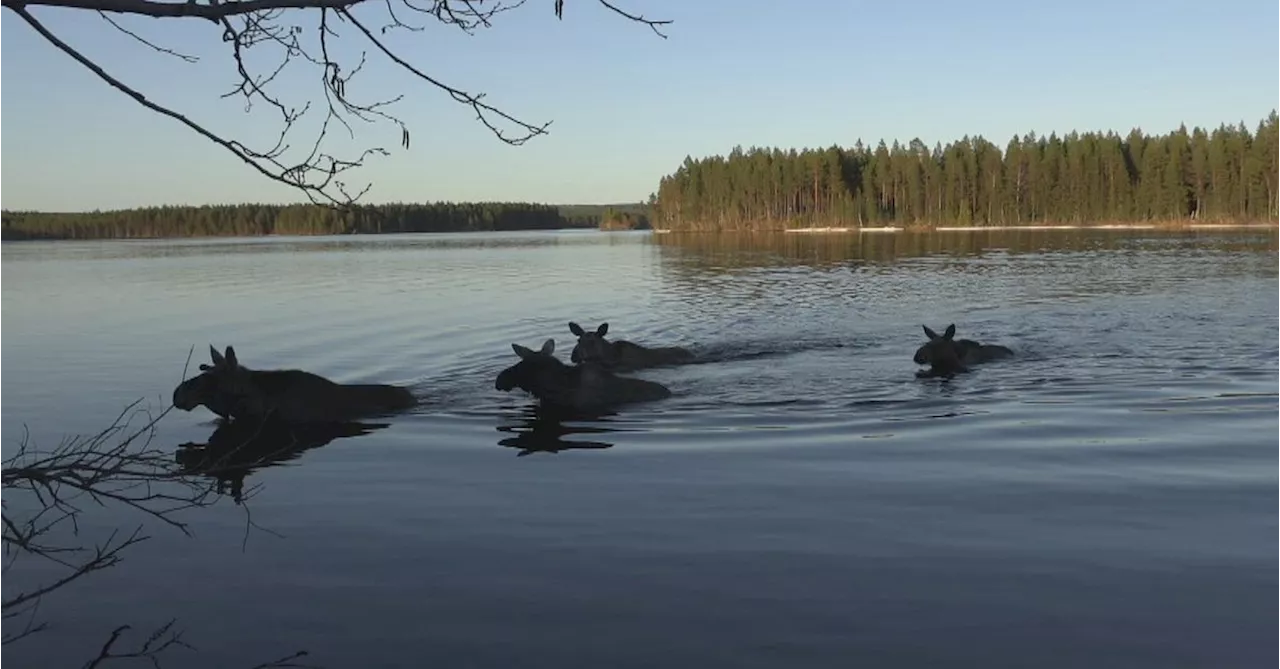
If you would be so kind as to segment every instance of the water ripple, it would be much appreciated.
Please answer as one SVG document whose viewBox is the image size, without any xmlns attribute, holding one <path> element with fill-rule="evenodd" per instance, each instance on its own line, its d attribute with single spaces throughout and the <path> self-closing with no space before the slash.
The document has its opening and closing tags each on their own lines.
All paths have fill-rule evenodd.
<svg viewBox="0 0 1280 669">
<path fill-rule="evenodd" d="M 72 662 L 120 621 L 178 617 L 203 634 L 185 666 L 228 666 L 306 646 L 326 666 L 400 666 L 404 660 L 466 666 L 833 666 L 854 658 L 884 665 L 1088 666 L 1104 656 L 1131 667 L 1258 665 L 1274 652 L 1278 345 L 1276 233 L 1023 232 L 919 235 L 654 236 L 559 233 L 352 238 L 5 244 L 4 447 L 13 448 L 26 422 L 37 444 L 98 430 L 139 395 L 164 407 L 190 346 L 201 362 L 209 345 L 232 345 L 251 367 L 301 367 L 337 380 L 408 383 L 426 402 L 369 434 L 340 438 L 246 479 L 265 486 L 253 501 L 255 518 L 286 538 L 242 546 L 243 513 L 219 506 L 194 519 L 199 545 L 159 536 L 112 575 L 80 591 L 60 638 L 26 663 Z M 567 322 L 608 323 L 613 337 L 691 347 L 698 363 L 637 373 L 670 386 L 673 398 L 597 416 L 563 416 L 540 410 L 526 395 L 495 391 L 493 376 L 516 359 L 510 345 L 555 339 L 562 359 L 572 346 Z M 1017 355 L 948 381 L 915 378 L 911 355 L 924 333 L 955 322 L 961 336 L 1008 345 Z M 209 413 L 172 413 L 162 424 L 158 444 L 209 439 Z M 39 570 L 5 572 L 16 589 Z"/>
</svg>

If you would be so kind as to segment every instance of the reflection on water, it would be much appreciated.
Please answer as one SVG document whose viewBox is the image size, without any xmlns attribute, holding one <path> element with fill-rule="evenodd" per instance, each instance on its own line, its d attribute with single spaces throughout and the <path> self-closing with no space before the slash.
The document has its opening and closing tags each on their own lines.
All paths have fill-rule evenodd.
<svg viewBox="0 0 1280 669">
<path fill-rule="evenodd" d="M 575 413 L 534 403 L 525 407 L 515 418 L 515 422 L 501 421 L 496 429 L 500 432 L 514 434 L 499 440 L 498 444 L 505 447 L 519 449 L 518 456 L 525 456 L 534 453 L 559 453 L 566 450 L 587 449 L 596 450 L 612 448 L 614 444 L 601 441 L 563 438 L 575 434 L 599 435 L 619 431 L 600 423 L 614 413 Z M 596 421 L 595 425 L 573 424 L 581 421 Z"/>
<path fill-rule="evenodd" d="M 6 261 L 57 260 L 88 260 L 201 257 L 224 255 L 283 255 L 401 251 L 444 251 L 498 249 L 523 249 L 545 247 L 628 243 L 641 233 L 629 231 L 602 233 L 587 231 L 561 231 L 553 236 L 541 231 L 519 231 L 495 234 L 456 233 L 320 236 L 273 236 L 238 238 L 127 239 L 117 240 L 49 241 L 6 241 Z"/>
<path fill-rule="evenodd" d="M 915 338 L 921 325 L 956 323 L 963 332 L 992 325 L 998 329 L 975 333 L 978 338 L 1042 336 L 1015 325 L 1028 319 L 1010 312 L 1028 308 L 1038 315 L 1065 312 L 1102 297 L 1125 301 L 1189 290 L 1218 302 L 1216 309 L 1240 308 L 1250 298 L 1238 289 L 1240 282 L 1277 277 L 1278 232 L 1276 228 L 1239 230 L 1141 231 L 1098 229 L 801 234 L 665 234 L 652 237 L 663 287 L 674 311 L 667 316 L 701 339 L 700 315 L 713 310 L 721 316 L 720 332 L 780 331 L 764 321 L 784 315 L 792 335 L 803 340 L 855 329 L 860 340 L 890 336 L 883 326 L 894 325 L 897 338 Z M 1113 304 L 1103 304 L 1086 321 L 1091 330 L 1117 335 L 1131 325 L 1136 312 L 1123 313 Z M 1177 318 L 1210 317 L 1190 310 Z"/>
<path fill-rule="evenodd" d="M 189 347 L 231 343 L 253 368 L 302 368 L 341 382 L 404 383 L 428 399 L 418 410 L 346 431 L 262 436 L 209 432 L 208 414 L 170 414 L 161 427 L 165 443 L 208 442 L 175 455 L 179 462 L 244 497 L 245 480 L 268 489 L 251 500 L 255 522 L 285 537 L 241 545 L 244 509 L 221 505 L 191 520 L 198 539 L 181 544 L 154 542 L 57 610 L 58 643 L 5 655 L 28 666 L 79 664 L 119 622 L 178 616 L 203 651 L 183 666 L 224 667 L 302 647 L 323 666 L 624 667 L 1036 666 L 1257 667 L 1274 660 L 1276 571 L 1277 234 L 1271 231 L 1034 230 L 927 233 L 724 235 L 552 233 L 4 245 L 5 442 L 28 424 L 37 444 L 92 431 L 141 394 L 167 399 Z M 673 389 L 669 399 L 604 415 L 562 415 L 493 388 L 495 374 L 512 363 L 511 343 L 571 342 L 566 323 L 609 323 L 612 338 L 691 348 L 696 363 L 635 373 Z M 925 324 L 939 330 L 952 322 L 963 337 L 1006 345 L 1016 354 L 944 383 L 919 381 L 912 360 Z"/>
<path fill-rule="evenodd" d="M 387 424 L 352 422 L 285 424 L 274 421 L 230 420 L 218 419 L 216 428 L 204 443 L 187 442 L 179 445 L 175 452 L 175 461 L 183 474 L 205 476 L 215 480 L 218 494 L 229 494 L 237 504 L 243 503 L 245 478 L 256 470 L 285 464 L 302 456 L 304 452 L 325 446 L 336 439 L 361 436 L 385 428 Z"/>
<path fill-rule="evenodd" d="M 759 232 L 726 234 L 676 233 L 653 235 L 652 242 L 666 255 L 689 257 L 689 263 L 708 269 L 730 270 L 748 268 L 797 266 L 819 267 L 834 264 L 882 263 L 933 256 L 971 259 L 994 253 L 1007 254 L 1049 254 L 1128 250 L 1160 250 L 1231 253 L 1241 251 L 1278 250 L 1277 228 L 1224 232 L 1216 230 L 1189 230 L 1150 232 L 1138 236 L 1131 230 L 1074 228 L 1057 230 L 1041 229 L 1001 229 L 991 230 L 810 233 Z"/>
</svg>

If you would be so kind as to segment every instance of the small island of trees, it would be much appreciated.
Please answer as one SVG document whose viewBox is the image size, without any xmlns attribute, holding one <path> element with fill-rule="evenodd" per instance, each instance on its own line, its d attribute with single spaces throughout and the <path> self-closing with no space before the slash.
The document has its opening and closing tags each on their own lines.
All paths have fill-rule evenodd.
<svg viewBox="0 0 1280 669">
<path fill-rule="evenodd" d="M 981 137 L 967 137 L 931 149 L 918 139 L 902 146 L 899 142 L 820 149 L 734 148 L 727 157 L 687 158 L 675 173 L 661 179 L 657 193 L 650 198 L 654 227 L 673 231 L 774 230 L 800 227 L 1073 224 L 1198 221 L 1239 222 L 1277 219 L 1278 173 L 1277 113 L 1273 110 L 1252 132 L 1243 124 L 1211 130 L 1180 128 L 1166 135 L 1150 136 L 1136 128 L 1123 137 L 1113 132 L 1039 136 L 1033 133 L 1011 139 L 1004 149 Z"/>
<path fill-rule="evenodd" d="M 619 230 L 642 230 L 650 228 L 649 218 L 644 211 L 630 211 L 615 209 L 610 207 L 600 219 L 599 229 L 608 231 Z"/>
</svg>

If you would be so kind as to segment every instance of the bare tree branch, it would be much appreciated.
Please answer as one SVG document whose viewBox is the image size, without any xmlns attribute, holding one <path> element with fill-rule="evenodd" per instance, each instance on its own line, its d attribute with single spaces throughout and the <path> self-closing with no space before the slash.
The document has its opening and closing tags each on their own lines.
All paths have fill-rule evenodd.
<svg viewBox="0 0 1280 669">
<path fill-rule="evenodd" d="M 302 664 L 294 661 L 308 655 L 307 651 L 299 651 L 290 655 L 268 662 L 256 665 L 250 669 L 312 669 L 315 665 Z"/>
<path fill-rule="evenodd" d="M 193 650 L 195 649 L 184 642 L 180 632 L 173 629 L 176 620 L 171 620 L 158 628 L 136 648 L 129 650 L 120 650 L 117 645 L 120 641 L 124 633 L 132 629 L 130 625 L 122 625 L 114 629 L 95 657 L 84 665 L 85 669 L 94 669 L 112 660 L 133 659 L 148 659 L 154 667 L 159 667 L 159 655 L 170 648 L 181 647 Z"/>
<path fill-rule="evenodd" d="M 141 400 L 128 405 L 107 428 L 90 436 L 69 438 L 48 452 L 32 447 L 27 430 L 15 453 L 4 461 L 0 482 L 5 491 L 0 518 L 4 556 L 3 572 L 7 574 L 21 555 L 43 559 L 65 567 L 66 572 L 46 582 L 23 587 L 12 580 L 0 607 L 6 627 L 2 642 L 8 645 L 48 629 L 46 622 L 37 622 L 37 614 L 46 596 L 63 589 L 87 576 L 119 564 L 125 550 L 149 539 L 140 526 L 129 532 L 112 531 L 104 540 L 92 545 L 80 545 L 78 517 L 86 510 L 85 502 L 126 507 L 190 535 L 188 524 L 175 516 L 184 509 L 208 506 L 216 500 L 200 476 L 181 471 L 170 452 L 151 446 L 157 424 L 172 407 L 155 416 L 137 407 Z M 126 624 L 114 629 L 85 668 L 114 665 L 116 660 L 138 660 L 159 668 L 161 655 L 179 647 L 191 649 L 171 620 L 137 643 L 127 644 L 125 636 L 132 628 Z M 257 667 L 302 667 L 293 660 L 307 655 L 302 651 Z M 21 504 L 24 518 L 11 514 L 10 501 L 21 495 L 29 496 L 36 504 Z M 147 417 L 142 427 L 133 427 L 135 417 Z"/>
<path fill-rule="evenodd" d="M 108 84 L 149 110 L 172 119 L 229 152 L 267 178 L 303 192 L 312 203 L 349 208 L 370 189 L 371 183 L 350 192 L 341 175 L 363 166 L 369 157 L 390 155 L 388 150 L 376 145 L 340 159 L 324 149 L 330 129 L 341 125 L 353 140 L 356 135 L 351 118 L 367 124 L 390 123 L 399 131 L 401 147 L 410 147 L 410 127 L 387 110 L 404 96 L 358 102 L 349 95 L 352 80 L 367 64 L 364 50 L 354 62 L 340 62 L 330 43 L 340 38 L 334 24 L 350 24 L 394 65 L 474 111 L 476 119 L 502 142 L 518 147 L 536 136 L 546 135 L 551 122 L 529 122 L 486 102 L 484 93 L 473 93 L 445 83 L 405 58 L 379 37 L 397 29 L 421 34 L 431 20 L 469 34 L 492 26 L 496 16 L 524 5 L 522 0 L 253 0 L 0 0 L 1 5 L 17 14 L 43 38 Z M 75 48 L 29 12 L 33 6 L 97 11 L 114 28 L 162 54 L 194 62 L 196 57 L 160 46 L 114 21 L 107 14 L 129 14 L 154 18 L 198 18 L 216 25 L 229 49 L 238 83 L 221 97 L 242 97 L 247 113 L 259 102 L 275 112 L 280 132 L 271 146 L 255 149 L 211 129 L 175 108 L 152 100 Z M 295 61 L 317 67 L 324 103 L 315 137 L 299 145 L 297 158 L 285 158 L 292 148 L 291 133 L 314 108 L 311 100 L 295 108 L 269 89 Z M 647 26 L 664 39 L 668 37 L 659 29 L 673 21 L 649 19 L 621 8 L 609 0 L 595 0 L 623 18 Z M 263 72 L 253 70 L 247 52 L 260 47 L 276 48 L 279 54 Z M 386 22 L 374 28 L 351 12 L 357 4 L 386 9 Z M 317 14 L 314 33 L 283 18 L 308 10 Z M 564 0 L 555 0 L 555 16 L 562 18 Z"/>
<path fill-rule="evenodd" d="M 646 19 L 643 14 L 633 14 L 625 12 L 616 5 L 610 3 L 606 0 L 596 0 L 601 4 L 612 10 L 613 13 L 632 20 L 637 23 L 643 23 L 651 29 L 658 36 L 666 40 L 667 36 L 661 31 L 659 31 L 658 26 L 668 26 L 672 23 L 671 20 L 660 20 Z M 557 9 L 563 8 L 564 0 L 556 0 Z M 557 17 L 562 14 L 556 13 Z"/>
<path fill-rule="evenodd" d="M 446 92 L 456 101 L 469 106 L 475 111 L 479 120 L 502 141 L 514 145 L 521 145 L 534 136 L 545 134 L 550 122 L 537 126 L 521 121 L 506 113 L 481 101 L 483 94 L 474 95 L 447 85 L 429 76 L 408 63 L 391 51 L 360 22 L 345 9 L 339 9 L 339 14 L 354 25 L 380 50 L 395 63 L 436 87 Z M 522 128 L 527 133 L 514 138 L 505 136 L 486 116 L 486 112 L 497 116 Z"/>
<path fill-rule="evenodd" d="M 177 512 L 206 504 L 207 491 L 196 481 L 176 474 L 166 453 L 148 446 L 155 435 L 156 424 L 168 411 L 146 421 L 140 428 L 130 429 L 132 417 L 147 414 L 137 409 L 138 401 L 125 408 L 108 428 L 87 438 L 72 438 L 48 453 L 33 449 L 26 436 L 3 466 L 0 483 L 6 491 L 1 518 L 4 556 L 3 572 L 8 572 L 20 554 L 32 555 L 58 564 L 69 570 L 62 576 L 27 591 L 8 591 L 0 606 L 6 619 L 29 612 L 42 597 L 90 574 L 118 564 L 122 551 L 147 539 L 140 527 L 125 536 L 113 531 L 104 541 L 89 549 L 72 542 L 60 528 L 68 527 L 72 538 L 78 533 L 77 517 L 83 512 L 83 502 L 120 504 L 189 534 L 188 525 L 174 517 Z M 8 503 L 15 494 L 30 494 L 40 506 L 23 519 L 12 517 Z M 64 536 L 61 540 L 51 539 L 58 531 Z"/>
<path fill-rule="evenodd" d="M 362 164 L 364 158 L 372 154 L 388 155 L 385 150 L 378 148 L 365 150 L 356 161 L 341 161 L 330 158 L 326 179 L 317 184 L 305 182 L 307 172 L 324 170 L 314 165 L 305 165 L 286 167 L 275 160 L 272 154 L 253 153 L 237 141 L 224 139 L 207 130 L 182 114 L 148 100 L 144 95 L 113 77 L 92 61 L 58 38 L 22 7 L 9 7 L 51 43 L 80 63 L 113 87 L 131 97 L 144 107 L 180 122 L 207 139 L 226 149 L 268 178 L 301 189 L 315 204 L 325 200 L 338 204 L 344 203 L 324 192 L 338 173 Z M 267 169 L 257 160 L 265 160 L 283 169 L 277 174 Z"/>
<path fill-rule="evenodd" d="M 282 9 L 306 9 L 329 8 L 333 9 L 351 6 L 368 0 L 236 0 L 228 2 L 204 4 L 193 2 L 163 2 L 151 0 L 3 0 L 3 6 L 12 9 L 20 9 L 33 6 L 55 7 L 139 15 L 155 18 L 201 18 L 217 23 L 223 18 L 240 15 Z"/>
</svg>

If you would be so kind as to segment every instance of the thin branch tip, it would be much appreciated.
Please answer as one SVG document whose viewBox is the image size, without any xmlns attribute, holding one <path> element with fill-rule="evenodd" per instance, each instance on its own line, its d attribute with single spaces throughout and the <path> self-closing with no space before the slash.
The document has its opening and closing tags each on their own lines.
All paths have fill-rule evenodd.
<svg viewBox="0 0 1280 669">
<path fill-rule="evenodd" d="M 405 94 L 371 100 L 354 101 L 352 81 L 365 67 L 367 54 L 361 49 L 357 58 L 341 59 L 330 43 L 342 37 L 339 27 L 349 26 L 395 66 L 474 111 L 474 116 L 497 140 L 515 147 L 548 133 L 551 122 L 528 122 L 488 102 L 487 96 L 444 83 L 396 52 L 382 39 L 396 29 L 420 34 L 431 20 L 473 35 L 480 29 L 492 27 L 496 16 L 523 6 L 526 1 L 448 0 L 283 0 L 189 0 L 185 2 L 158 0 L 0 0 L 47 41 L 113 88 L 154 113 L 170 118 L 231 154 L 269 180 L 303 192 L 310 203 L 350 210 L 373 187 L 350 188 L 342 173 L 364 167 L 369 159 L 391 155 L 383 146 L 354 151 L 343 157 L 325 149 L 330 130 L 341 128 L 350 139 L 356 139 L 355 120 L 370 124 L 389 122 L 400 130 L 400 149 L 412 147 L 410 127 L 389 111 Z M 161 45 L 126 27 L 120 19 L 125 15 L 155 18 L 197 18 L 216 26 L 235 71 L 235 84 L 219 97 L 242 99 L 245 114 L 267 109 L 280 128 L 274 141 L 254 148 L 124 82 L 65 40 L 29 12 L 30 7 L 51 7 L 93 11 L 114 29 L 155 52 L 193 64 L 200 57 Z M 293 64 L 319 67 L 318 80 L 325 105 L 293 104 L 283 96 L 279 81 Z M 650 19 L 624 9 L 610 0 L 598 0 L 608 11 L 648 27 L 665 40 L 662 28 L 674 21 Z M 317 110 L 320 116 L 315 138 L 300 142 L 293 140 L 306 117 Z M 366 4 L 385 12 L 385 20 L 376 25 L 354 16 L 353 7 Z M 316 22 L 284 21 L 287 11 L 309 12 Z M 555 0 L 555 16 L 562 20 L 564 0 Z M 256 54 L 274 50 L 263 59 Z"/>
</svg>

